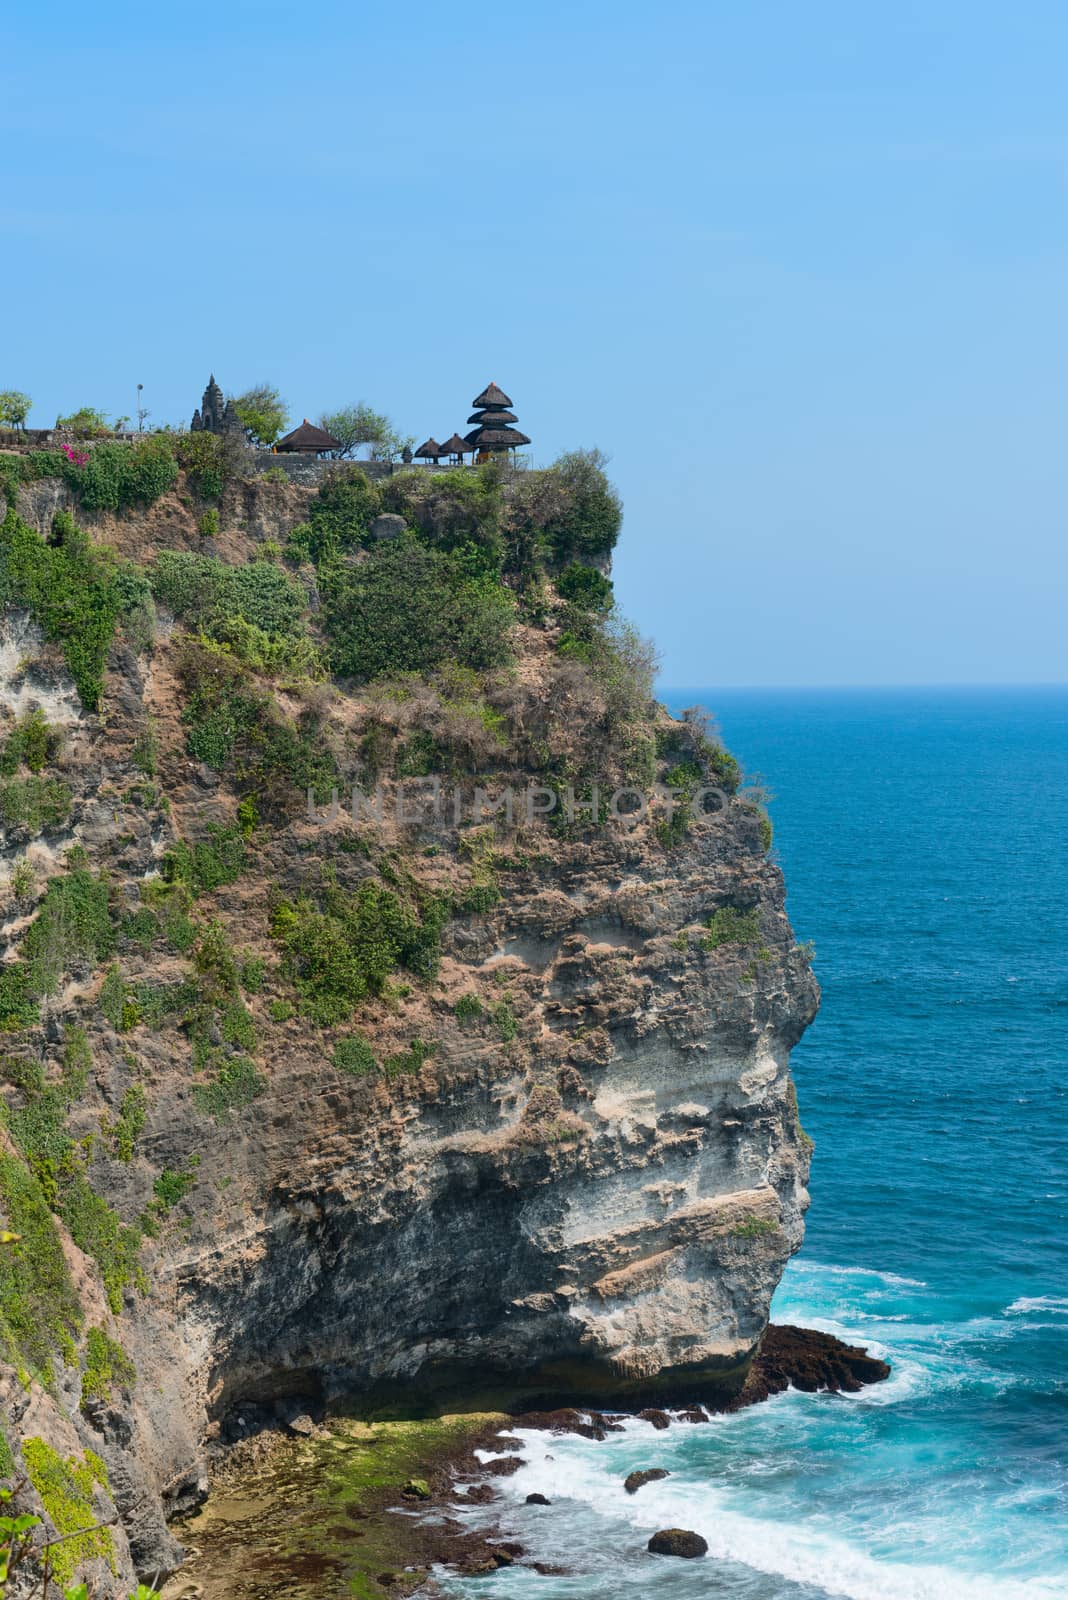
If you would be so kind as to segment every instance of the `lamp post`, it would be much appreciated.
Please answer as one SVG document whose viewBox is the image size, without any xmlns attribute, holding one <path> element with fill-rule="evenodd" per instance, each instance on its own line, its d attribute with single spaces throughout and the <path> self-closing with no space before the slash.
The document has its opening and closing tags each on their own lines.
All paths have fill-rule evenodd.
<svg viewBox="0 0 1068 1600">
<path fill-rule="evenodd" d="M 143 423 L 145 414 L 142 403 L 143 387 L 143 383 L 137 383 L 137 420 L 139 433 L 143 433 Z"/>
</svg>

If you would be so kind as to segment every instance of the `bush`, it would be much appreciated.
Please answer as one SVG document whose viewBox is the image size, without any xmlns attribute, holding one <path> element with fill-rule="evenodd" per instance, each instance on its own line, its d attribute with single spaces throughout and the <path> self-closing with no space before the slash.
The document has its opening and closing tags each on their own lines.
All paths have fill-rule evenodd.
<svg viewBox="0 0 1068 1600">
<path fill-rule="evenodd" d="M 61 730 L 52 730 L 40 710 L 34 709 L 24 715 L 17 723 L 5 742 L 0 758 L 0 775 L 13 776 L 22 764 L 35 774 L 39 774 L 47 763 L 54 761 L 62 745 Z"/>
<path fill-rule="evenodd" d="M 34 996 L 49 995 L 58 991 L 61 978 L 76 966 L 92 970 L 109 958 L 115 946 L 115 932 L 109 913 L 107 886 L 84 868 L 77 869 L 51 880 L 37 915 L 23 939 L 19 954 L 26 971 L 28 992 Z"/>
<path fill-rule="evenodd" d="M 199 431 L 175 436 L 173 443 L 174 452 L 179 464 L 188 472 L 193 488 L 206 499 L 217 499 L 222 495 L 225 481 L 225 462 L 220 436 L 207 431 Z"/>
<path fill-rule="evenodd" d="M 91 1413 L 91 1401 L 110 1403 L 114 1387 L 129 1391 L 136 1381 L 136 1368 L 121 1344 L 112 1339 L 103 1328 L 94 1327 L 88 1330 L 85 1365 L 81 1391 L 81 1410 L 87 1415 Z"/>
<path fill-rule="evenodd" d="M 376 1063 L 373 1051 L 367 1040 L 361 1034 L 354 1034 L 338 1041 L 333 1053 L 333 1061 L 335 1066 L 344 1073 L 356 1076 L 365 1075 L 375 1070 Z"/>
<path fill-rule="evenodd" d="M 129 574 L 118 568 L 108 553 L 94 550 L 66 514 L 58 513 L 53 523 L 56 543 L 49 546 L 10 509 L 0 527 L 0 603 L 26 606 L 49 639 L 60 643 L 84 709 L 97 710 L 103 686 L 103 674 L 117 619 L 133 604 Z"/>
<path fill-rule="evenodd" d="M 163 436 L 153 435 L 139 443 L 103 442 L 88 452 L 88 460 L 83 467 L 66 462 L 63 475 L 77 495 L 80 505 L 86 510 L 119 512 L 135 505 L 149 506 L 174 484 L 178 470 L 170 440 Z"/>
<path fill-rule="evenodd" d="M 94 1497 L 97 1486 L 107 1487 L 107 1475 L 103 1462 L 89 1449 L 80 1463 L 73 1455 L 64 1459 L 42 1438 L 32 1437 L 24 1441 L 23 1454 L 28 1474 L 60 1539 L 50 1549 L 50 1576 L 62 1590 L 72 1583 L 79 1565 L 97 1560 L 105 1561 L 115 1570 L 114 1538 L 106 1527 L 99 1525 L 94 1509 Z"/>
<path fill-rule="evenodd" d="M 195 1085 L 193 1092 L 194 1099 L 201 1110 L 210 1115 L 219 1123 L 226 1122 L 231 1112 L 246 1108 L 265 1091 L 266 1081 L 256 1068 L 254 1063 L 246 1057 L 237 1056 L 224 1061 L 210 1083 Z"/>
<path fill-rule="evenodd" d="M 454 1015 L 461 1024 L 474 1020 L 482 1016 L 484 1012 L 484 1007 L 479 997 L 473 993 L 462 995 L 454 1007 Z"/>
<path fill-rule="evenodd" d="M 167 551 L 160 554 L 150 576 L 155 597 L 191 627 L 211 633 L 221 625 L 238 618 L 272 637 L 295 638 L 303 632 L 302 618 L 306 602 L 304 591 L 281 569 L 267 562 L 254 562 L 242 567 L 231 566 L 214 558 L 193 553 Z"/>
<path fill-rule="evenodd" d="M 701 948 L 711 951 L 729 944 L 749 945 L 760 939 L 759 912 L 755 907 L 744 911 L 730 905 L 719 908 L 705 920 L 708 931 L 700 940 Z"/>
<path fill-rule="evenodd" d="M 545 537 L 550 553 L 558 566 L 574 561 L 585 562 L 609 555 L 616 544 L 622 523 L 622 504 L 603 471 L 608 459 L 596 449 L 570 452 L 559 457 L 551 470 L 565 491 L 563 508 L 547 523 Z"/>
<path fill-rule="evenodd" d="M 499 572 L 502 554 L 501 528 L 503 508 L 500 467 L 491 461 L 474 472 L 464 469 L 429 475 L 418 471 L 395 474 L 384 482 L 381 492 L 383 509 L 401 515 L 424 541 L 446 551 L 453 550 L 468 542 L 486 552 L 493 573 Z"/>
<path fill-rule="evenodd" d="M 38 1179 L 20 1158 L 0 1151 L 0 1203 L 5 1227 L 19 1237 L 0 1249 L 0 1346 L 5 1360 L 18 1369 L 27 1368 L 41 1374 L 51 1388 L 50 1357 L 59 1350 L 71 1351 L 82 1320 L 80 1301 L 69 1270 L 56 1225 Z"/>
<path fill-rule="evenodd" d="M 70 814 L 72 797 L 68 785 L 57 779 L 32 776 L 22 779 L 12 779 L 0 784 L 0 825 L 6 828 L 23 827 L 33 834 L 49 829 L 54 829 L 66 822 Z"/>
<path fill-rule="evenodd" d="M 447 555 L 427 548 L 410 535 L 375 550 L 355 567 L 333 565 L 323 579 L 324 625 L 333 645 L 334 666 L 339 673 L 363 680 L 409 671 L 426 673 L 450 659 L 472 668 L 496 667 L 510 659 L 510 633 L 516 609 L 511 595 L 492 577 L 473 575 L 462 550 Z"/>
<path fill-rule="evenodd" d="M 244 864 L 245 850 L 245 837 L 239 826 L 222 827 L 214 824 L 208 828 L 209 839 L 189 845 L 182 840 L 165 853 L 162 864 L 164 882 L 187 885 L 193 895 L 209 892 L 238 880 Z"/>
<path fill-rule="evenodd" d="M 410 1075 L 419 1072 L 426 1060 L 430 1059 L 436 1051 L 437 1047 L 435 1043 L 427 1043 L 415 1037 L 407 1050 L 389 1056 L 383 1063 L 383 1074 L 388 1079 L 403 1075 Z"/>
<path fill-rule="evenodd" d="M 572 562 L 557 578 L 557 587 L 560 595 L 582 609 L 599 612 L 609 612 L 613 605 L 613 587 L 611 581 L 594 568 Z"/>
<path fill-rule="evenodd" d="M 268 801 L 293 787 L 303 793 L 310 787 L 321 802 L 340 781 L 331 754 L 320 736 L 318 719 L 309 714 L 298 726 L 282 719 L 272 699 L 256 684 L 248 669 L 217 645 L 187 639 L 178 653 L 177 670 L 189 697 L 183 714 L 189 753 L 218 771 L 231 769 L 238 785 L 255 790 Z"/>
<path fill-rule="evenodd" d="M 349 1018 L 357 1006 L 371 996 L 383 993 L 390 974 L 401 965 L 421 977 L 433 976 L 440 955 L 440 931 L 449 911 L 446 903 L 425 896 L 418 909 L 381 884 L 366 880 L 350 895 L 333 886 L 325 889 L 321 910 L 306 899 L 278 904 L 272 916 L 271 932 L 285 950 L 285 964 L 302 998 L 301 1010 L 323 1025 L 334 1025 Z"/>
<path fill-rule="evenodd" d="M 311 503 L 308 524 L 299 526 L 308 530 L 301 540 L 302 559 L 318 563 L 327 555 L 350 550 L 365 543 L 371 523 L 383 507 L 377 485 L 360 468 L 349 466 L 336 468 L 330 472 Z"/>
<path fill-rule="evenodd" d="M 204 537 L 215 538 L 220 532 L 220 520 L 218 508 L 212 507 L 205 511 L 200 518 L 197 525 L 199 534 Z"/>
</svg>

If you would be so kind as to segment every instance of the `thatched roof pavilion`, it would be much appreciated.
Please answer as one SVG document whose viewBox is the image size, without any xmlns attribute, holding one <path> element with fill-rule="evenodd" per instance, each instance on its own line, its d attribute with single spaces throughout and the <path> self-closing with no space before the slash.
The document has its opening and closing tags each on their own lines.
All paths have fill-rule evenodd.
<svg viewBox="0 0 1068 1600">
<path fill-rule="evenodd" d="M 471 445 L 456 432 L 440 447 L 442 455 L 448 454 L 462 461 L 462 457 L 472 449 Z"/>
<path fill-rule="evenodd" d="M 495 408 L 499 409 L 511 407 L 514 402 L 492 381 L 483 392 L 472 401 L 473 408 Z"/>
<path fill-rule="evenodd" d="M 476 411 L 467 419 L 468 425 L 492 421 L 493 425 L 502 424 L 515 424 L 518 420 L 514 412 L 503 408 L 499 410 L 488 408 Z"/>
<path fill-rule="evenodd" d="M 466 448 L 475 451 L 480 460 L 510 450 L 515 451 L 519 446 L 530 444 L 530 438 L 512 425 L 518 420 L 510 408 L 513 401 L 494 383 L 490 383 L 473 402 L 474 414 L 467 420 L 475 426 L 465 439 Z"/>
<path fill-rule="evenodd" d="M 447 453 L 446 448 L 440 445 L 432 435 L 417 449 L 413 453 L 415 459 L 437 461 L 443 454 Z"/>
<path fill-rule="evenodd" d="M 301 425 L 279 440 L 274 448 L 276 452 L 283 453 L 295 452 L 321 454 L 342 449 L 341 443 L 324 429 L 312 424 L 305 418 Z"/>
</svg>

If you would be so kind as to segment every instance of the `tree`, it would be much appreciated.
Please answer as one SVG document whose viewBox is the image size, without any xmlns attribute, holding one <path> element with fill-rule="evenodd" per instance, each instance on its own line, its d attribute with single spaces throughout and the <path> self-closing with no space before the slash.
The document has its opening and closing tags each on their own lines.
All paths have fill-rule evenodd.
<svg viewBox="0 0 1068 1600">
<path fill-rule="evenodd" d="M 11 390 L 9 391 L 0 391 L 0 425 L 17 429 L 25 429 L 26 420 L 32 404 L 31 397 L 20 391 Z"/>
<path fill-rule="evenodd" d="M 403 436 L 389 423 L 383 437 L 372 446 L 371 458 L 377 461 L 392 462 L 401 456 L 406 448 L 410 450 L 414 448 L 415 442 L 414 436 Z"/>
<path fill-rule="evenodd" d="M 319 425 L 337 439 L 341 448 L 329 454 L 339 459 L 349 457 L 362 445 L 380 446 L 392 432 L 392 425 L 386 416 L 375 411 L 369 406 L 361 402 L 323 415 L 319 418 Z"/>
<path fill-rule="evenodd" d="M 84 406 L 66 416 L 57 417 L 56 426 L 68 428 L 83 436 L 98 437 L 104 436 L 112 431 L 107 415 L 102 410 L 89 406 Z"/>
<path fill-rule="evenodd" d="M 287 407 L 276 387 L 261 382 L 233 400 L 234 407 L 250 442 L 265 447 L 273 446 L 289 421 Z"/>
</svg>

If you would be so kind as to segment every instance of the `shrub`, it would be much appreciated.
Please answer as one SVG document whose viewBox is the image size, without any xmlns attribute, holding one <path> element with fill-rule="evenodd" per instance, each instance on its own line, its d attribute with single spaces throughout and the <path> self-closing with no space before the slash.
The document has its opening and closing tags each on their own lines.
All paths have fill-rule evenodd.
<svg viewBox="0 0 1068 1600">
<path fill-rule="evenodd" d="M 164 1215 L 181 1202 L 196 1182 L 199 1165 L 199 1157 L 194 1155 L 184 1170 L 166 1168 L 154 1180 L 153 1188 L 157 1210 Z"/>
<path fill-rule="evenodd" d="M 266 1081 L 247 1057 L 236 1056 L 224 1061 L 219 1067 L 215 1077 L 210 1083 L 196 1085 L 193 1091 L 194 1099 L 201 1110 L 210 1115 L 218 1122 L 225 1123 L 231 1112 L 245 1108 L 263 1093 L 266 1087 Z"/>
<path fill-rule="evenodd" d="M 222 494 L 225 480 L 225 461 L 220 436 L 207 431 L 199 431 L 175 436 L 173 443 L 174 453 L 179 463 L 188 473 L 193 486 L 205 499 L 216 499 Z"/>
<path fill-rule="evenodd" d="M 136 1141 L 144 1127 L 147 1111 L 147 1097 L 144 1088 L 138 1083 L 127 1088 L 123 1096 L 117 1121 L 110 1130 L 115 1154 L 118 1160 L 128 1162 L 132 1160 Z"/>
<path fill-rule="evenodd" d="M 49 1362 L 56 1350 L 70 1351 L 82 1320 L 80 1301 L 69 1270 L 56 1225 L 38 1179 L 20 1158 L 0 1151 L 0 1203 L 6 1228 L 19 1237 L 0 1248 L 0 1345 L 5 1359 L 17 1368 L 28 1368 L 41 1374 L 50 1385 Z"/>
<path fill-rule="evenodd" d="M 35 708 L 18 720 L 8 737 L 0 754 L 0 775 L 13 776 L 23 764 L 34 774 L 40 774 L 45 765 L 55 760 L 62 743 L 62 731 L 51 729 L 42 712 Z"/>
<path fill-rule="evenodd" d="M 62 1589 L 71 1584 L 77 1568 L 84 1563 L 102 1558 L 115 1571 L 114 1541 L 108 1529 L 98 1524 L 93 1502 L 97 1486 L 107 1487 L 107 1475 L 102 1461 L 90 1450 L 85 1450 L 82 1463 L 72 1455 L 65 1460 L 41 1438 L 31 1437 L 23 1441 L 23 1454 L 28 1474 L 60 1539 L 50 1548 L 50 1571 L 52 1579 Z"/>
<path fill-rule="evenodd" d="M 197 528 L 200 536 L 213 538 L 219 535 L 220 527 L 220 520 L 218 508 L 212 507 L 205 511 L 198 521 Z"/>
<path fill-rule="evenodd" d="M 557 578 L 557 589 L 563 597 L 582 609 L 599 612 L 609 612 L 613 605 L 613 587 L 611 581 L 594 568 L 573 562 Z"/>
<path fill-rule="evenodd" d="M 302 616 L 306 602 L 303 590 L 280 569 L 268 562 L 253 562 L 243 567 L 230 566 L 214 558 L 188 552 L 165 551 L 158 557 L 151 577 L 155 597 L 189 625 L 214 635 L 220 627 L 239 619 L 273 638 L 296 638 L 302 633 Z"/>
<path fill-rule="evenodd" d="M 420 1071 L 424 1063 L 433 1056 L 437 1047 L 435 1043 L 427 1043 L 415 1037 L 407 1050 L 389 1056 L 383 1063 L 383 1074 L 387 1079 L 403 1075 L 410 1075 Z"/>
<path fill-rule="evenodd" d="M 178 470 L 170 440 L 163 436 L 153 435 L 139 443 L 103 442 L 92 449 L 84 466 L 67 465 L 63 475 L 76 492 L 80 505 L 87 510 L 119 512 L 135 505 L 149 506 L 173 485 Z"/>
<path fill-rule="evenodd" d="M 60 643 L 84 709 L 96 711 L 102 690 L 104 669 L 116 622 L 130 601 L 128 582 L 124 587 L 113 559 L 105 552 L 94 550 L 66 514 L 58 513 L 54 521 L 55 544 L 47 545 L 9 509 L 0 530 L 0 602 L 26 606 L 50 640 Z"/>
<path fill-rule="evenodd" d="M 326 1026 L 346 1020 L 367 997 L 382 993 L 389 975 L 400 965 L 422 977 L 432 977 L 440 954 L 440 931 L 449 910 L 444 902 L 426 897 L 418 910 L 380 883 L 365 880 L 351 895 L 331 885 L 325 890 L 321 910 L 306 899 L 278 904 L 272 916 L 271 932 L 284 948 L 286 965 L 302 998 L 302 1011 Z"/>
<path fill-rule="evenodd" d="M 507 1043 L 518 1035 L 518 1021 L 515 1015 L 510 1001 L 504 999 L 492 1006 L 490 1014 L 502 1040 Z"/>
<path fill-rule="evenodd" d="M 300 525 L 302 558 L 318 563 L 327 555 L 350 550 L 365 543 L 371 523 L 383 506 L 377 485 L 359 467 L 347 466 L 331 470 L 310 505 L 308 524 Z M 293 537 L 299 532 L 295 527 Z"/>
<path fill-rule="evenodd" d="M 454 1007 L 454 1015 L 461 1024 L 474 1020 L 482 1016 L 484 1012 L 484 1007 L 479 997 L 473 993 L 462 995 Z"/>
<path fill-rule="evenodd" d="M 154 724 L 150 720 L 134 743 L 130 758 L 131 764 L 148 777 L 156 777 L 158 762 L 158 738 Z"/>
<path fill-rule="evenodd" d="M 545 530 L 547 545 L 558 566 L 574 561 L 584 562 L 610 554 L 616 542 L 622 522 L 622 506 L 618 495 L 603 472 L 608 459 L 599 451 L 594 449 L 569 452 L 559 457 L 551 470 L 565 491 L 563 507 L 549 522 Z"/>
<path fill-rule="evenodd" d="M 333 1052 L 333 1064 L 341 1071 L 354 1076 L 363 1076 L 375 1070 L 376 1063 L 373 1051 L 367 1040 L 361 1034 L 354 1034 L 338 1041 Z"/>
<path fill-rule="evenodd" d="M 243 868 L 245 855 L 245 835 L 238 825 L 224 827 L 213 823 L 208 829 L 209 839 L 188 845 L 182 840 L 164 854 L 162 865 L 164 882 L 186 885 L 193 895 L 207 893 L 237 880 Z"/>
<path fill-rule="evenodd" d="M 342 674 L 364 680 L 407 671 L 424 673 L 451 659 L 475 669 L 500 665 L 510 658 L 510 632 L 516 610 L 511 596 L 493 577 L 473 576 L 461 551 L 448 555 L 427 548 L 410 535 L 377 549 L 355 567 L 333 565 L 323 577 L 324 625 L 333 645 L 334 666 Z"/>
<path fill-rule="evenodd" d="M 318 720 L 310 715 L 298 726 L 282 719 L 270 697 L 253 681 L 247 668 L 220 649 L 203 641 L 186 640 L 177 657 L 178 673 L 190 695 L 183 714 L 189 753 L 217 770 L 232 769 L 237 784 L 255 789 L 268 800 L 292 786 L 303 792 L 311 786 L 318 800 L 326 800 L 339 781 L 331 754 L 319 736 Z"/>
<path fill-rule="evenodd" d="M 23 939 L 20 956 L 26 967 L 29 992 L 36 996 L 55 993 L 62 977 L 76 964 L 92 970 L 109 957 L 115 945 L 115 931 L 109 914 L 107 886 L 84 868 L 77 869 L 51 880 L 37 916 Z"/>
<path fill-rule="evenodd" d="M 759 913 L 757 909 L 742 910 L 730 905 L 719 908 L 705 920 L 708 931 L 700 940 L 701 947 L 709 952 L 729 943 L 745 945 L 756 942 L 760 938 Z"/>
<path fill-rule="evenodd" d="M 500 467 L 491 461 L 474 472 L 464 469 L 430 475 L 417 471 L 395 474 L 384 482 L 381 492 L 383 509 L 402 515 L 424 541 L 446 551 L 453 550 L 468 542 L 484 552 L 494 573 L 499 572 L 502 554 L 501 526 L 503 509 Z"/>
<path fill-rule="evenodd" d="M 81 1392 L 81 1410 L 88 1415 L 91 1410 L 90 1402 L 97 1401 L 107 1403 L 111 1401 L 114 1387 L 130 1391 L 136 1380 L 136 1368 L 121 1344 L 111 1338 L 103 1328 L 93 1327 L 87 1331 L 87 1345 Z"/>
<path fill-rule="evenodd" d="M 59 779 L 31 776 L 24 779 L 15 778 L 0 784 L 0 824 L 6 828 L 23 827 L 34 834 L 61 826 L 70 816 L 72 796 L 68 785 Z"/>
</svg>

